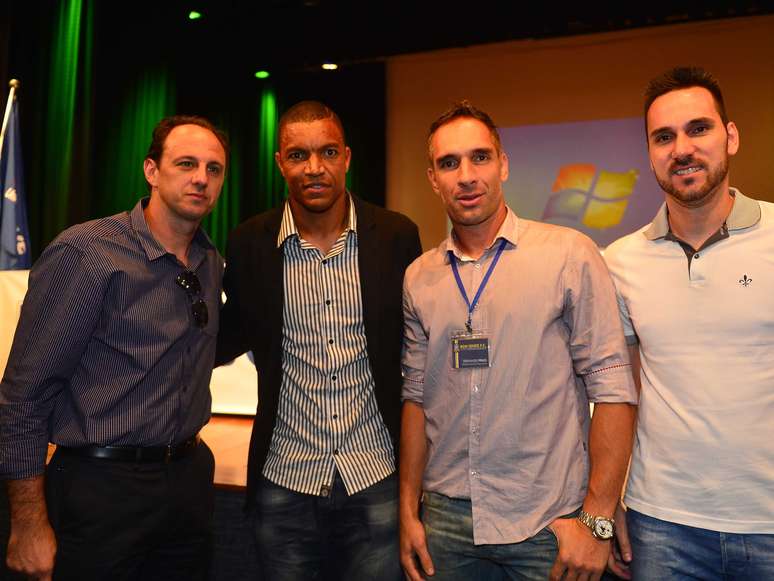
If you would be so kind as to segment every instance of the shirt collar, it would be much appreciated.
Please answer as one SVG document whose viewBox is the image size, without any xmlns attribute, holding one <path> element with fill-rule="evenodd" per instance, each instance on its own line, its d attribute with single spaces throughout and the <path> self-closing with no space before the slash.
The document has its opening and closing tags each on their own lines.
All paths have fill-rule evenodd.
<svg viewBox="0 0 774 581">
<path fill-rule="evenodd" d="M 300 235 L 295 224 L 289 202 L 287 200 L 285 203 L 280 229 L 277 239 L 277 248 L 281 247 L 284 242 L 290 237 L 295 236 L 300 239 Z M 357 218 L 354 204 L 350 194 L 347 191 L 348 213 L 348 222 L 344 232 L 350 232 L 357 233 Z"/>
<path fill-rule="evenodd" d="M 130 223 L 131 227 L 137 234 L 141 245 L 149 261 L 153 261 L 169 253 L 154 237 L 149 227 L 145 218 L 144 211 L 150 201 L 150 197 L 141 198 L 130 212 Z M 192 246 L 191 263 L 196 262 L 200 262 L 200 253 L 197 248 L 207 249 L 214 248 L 214 245 L 209 237 L 200 226 L 196 232 L 192 241 Z"/>
<path fill-rule="evenodd" d="M 501 238 L 506 240 L 515 247 L 517 245 L 518 237 L 518 218 L 514 212 L 506 205 L 507 214 L 504 221 L 492 242 L 487 249 L 488 252 Z M 456 242 L 456 238 L 453 229 L 451 233 L 442 244 L 442 249 L 447 258 L 452 254 L 457 257 L 460 261 L 471 261 L 473 259 L 465 254 L 458 246 Z"/>
<path fill-rule="evenodd" d="M 160 243 L 156 240 L 151 232 L 144 215 L 144 209 L 150 201 L 150 197 L 145 197 L 138 201 L 130 213 L 130 220 L 131 226 L 137 233 L 141 245 L 149 261 L 153 261 L 168 253 Z"/>
<path fill-rule="evenodd" d="M 761 217 L 761 211 L 760 206 L 756 200 L 746 197 L 737 188 L 730 188 L 730 192 L 734 198 L 734 203 L 731 211 L 724 224 L 727 230 L 731 231 L 745 229 L 753 226 L 759 222 Z M 665 202 L 661 207 L 653 220 L 644 233 L 647 239 L 652 241 L 666 237 L 670 230 L 668 219 L 668 210 Z"/>
</svg>

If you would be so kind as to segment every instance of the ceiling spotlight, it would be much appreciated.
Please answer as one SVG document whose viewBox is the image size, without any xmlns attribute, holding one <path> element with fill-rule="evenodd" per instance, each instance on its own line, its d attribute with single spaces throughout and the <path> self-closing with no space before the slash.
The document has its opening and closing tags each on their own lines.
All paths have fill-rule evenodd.
<svg viewBox="0 0 774 581">
<path fill-rule="evenodd" d="M 334 63 L 323 63 L 322 65 L 322 69 L 327 70 L 334 70 L 338 69 L 338 65 Z"/>
<path fill-rule="evenodd" d="M 255 73 L 255 77 L 259 79 L 264 79 L 269 78 L 270 74 L 268 71 L 264 70 L 260 70 L 256 72 Z"/>
<path fill-rule="evenodd" d="M 189 20 L 197 20 L 201 18 L 202 18 L 202 14 L 200 12 L 191 10 L 188 15 Z"/>
</svg>

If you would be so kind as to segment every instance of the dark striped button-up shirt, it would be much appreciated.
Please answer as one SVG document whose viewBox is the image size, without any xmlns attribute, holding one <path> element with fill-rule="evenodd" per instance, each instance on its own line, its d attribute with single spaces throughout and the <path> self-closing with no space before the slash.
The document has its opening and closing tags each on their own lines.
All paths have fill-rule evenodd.
<svg viewBox="0 0 774 581">
<path fill-rule="evenodd" d="M 300 237 L 294 223 L 290 207 L 286 204 L 277 244 L 284 245 L 283 285 L 284 289 L 282 382 L 276 423 L 263 475 L 272 482 L 301 493 L 326 495 L 331 486 L 335 470 L 339 471 L 348 493 L 353 494 L 381 480 L 395 470 L 394 454 L 389 434 L 378 409 L 374 391 L 374 381 L 368 360 L 359 275 L 356 215 L 350 200 L 348 226 L 326 255 Z"/>
<path fill-rule="evenodd" d="M 209 381 L 214 360 L 223 262 L 211 242 L 200 229 L 189 250 L 189 267 L 199 278 L 209 313 L 209 322 L 202 330 L 193 322 L 191 299 L 175 280 L 185 267 L 154 239 L 145 220 L 142 200 L 129 212 L 70 227 L 48 246 L 33 267 L 8 363 L 0 388 L 0 477 L 10 480 L 29 477 L 43 473 L 48 441 L 64 446 L 105 445 L 155 446 L 178 443 L 197 433 L 210 417 Z"/>
</svg>

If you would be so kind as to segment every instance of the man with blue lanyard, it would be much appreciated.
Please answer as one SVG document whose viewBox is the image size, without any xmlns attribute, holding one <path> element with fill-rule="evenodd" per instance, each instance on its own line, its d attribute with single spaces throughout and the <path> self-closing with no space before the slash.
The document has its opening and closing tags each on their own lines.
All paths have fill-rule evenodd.
<svg viewBox="0 0 774 581">
<path fill-rule="evenodd" d="M 404 383 L 400 459 L 400 525 L 401 563 L 410 580 L 429 575 L 437 579 L 599 579 L 610 557 L 616 507 L 630 449 L 637 393 L 632 378 L 611 280 L 594 242 L 575 230 L 520 219 L 504 204 L 502 184 L 508 177 L 508 160 L 491 117 L 464 101 L 451 108 L 431 126 L 428 142 L 430 183 L 443 202 L 453 226 L 450 237 L 410 265 L 404 281 L 405 340 L 403 358 Z M 597 404 L 591 421 L 589 401 Z"/>
</svg>

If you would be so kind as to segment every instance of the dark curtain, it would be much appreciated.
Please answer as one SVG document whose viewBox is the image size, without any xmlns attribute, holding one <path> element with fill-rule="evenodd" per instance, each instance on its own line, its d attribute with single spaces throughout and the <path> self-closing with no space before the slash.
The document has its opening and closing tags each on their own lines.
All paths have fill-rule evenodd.
<svg viewBox="0 0 774 581">
<path fill-rule="evenodd" d="M 16 77 L 22 82 L 18 96 L 33 259 L 62 230 L 75 223 L 129 209 L 147 191 L 141 167 L 154 126 L 162 116 L 177 113 L 204 115 L 228 132 L 232 146 L 226 180 L 217 208 L 203 225 L 222 251 L 229 231 L 244 218 L 279 204 L 287 193 L 273 158 L 277 145 L 277 122 L 282 110 L 303 99 L 319 99 L 330 105 L 341 117 L 353 155 L 348 184 L 355 193 L 378 204 L 384 204 L 385 154 L 384 64 L 361 64 L 331 73 L 322 71 L 274 71 L 268 80 L 255 79 L 249 39 L 233 35 L 228 44 L 211 42 L 201 25 L 187 20 L 175 2 L 136 3 L 123 6 L 92 0 L 45 0 L 4 4 L 0 27 L 0 83 Z M 4 106 L 7 89 L 0 99 Z"/>
</svg>

